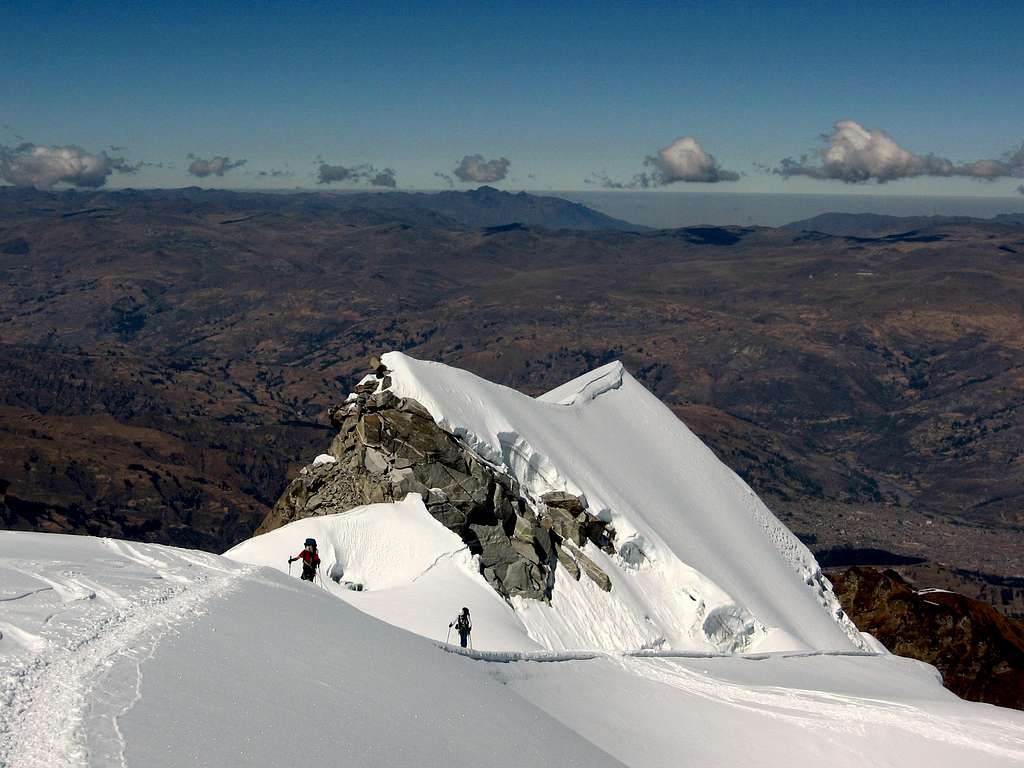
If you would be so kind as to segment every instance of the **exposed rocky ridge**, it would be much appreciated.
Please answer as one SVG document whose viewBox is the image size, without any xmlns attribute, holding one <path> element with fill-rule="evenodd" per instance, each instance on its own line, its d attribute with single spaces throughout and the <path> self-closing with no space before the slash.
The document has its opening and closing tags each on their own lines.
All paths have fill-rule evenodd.
<svg viewBox="0 0 1024 768">
<path fill-rule="evenodd" d="M 261 534 L 300 518 L 339 513 L 360 505 L 401 500 L 411 493 L 419 493 L 432 516 L 463 539 L 472 553 L 479 556 L 482 575 L 504 597 L 550 598 L 556 568 L 563 567 L 577 580 L 584 574 L 605 591 L 612 589 L 609 576 L 581 551 L 588 541 L 613 553 L 614 530 L 587 510 L 586 501 L 566 492 L 550 492 L 537 499 L 525 498 L 516 479 L 489 464 L 461 441 L 437 425 L 429 412 L 415 400 L 397 397 L 391 392 L 388 372 L 376 362 L 376 373 L 359 384 L 344 405 L 330 409 L 331 424 L 339 430 L 329 449 L 334 461 L 320 460 L 300 471 L 256 532 Z"/>
<path fill-rule="evenodd" d="M 1024 710 L 1024 623 L 1003 616 L 990 606 L 959 594 L 941 591 L 917 591 L 894 571 L 854 567 L 831 576 L 835 592 L 844 609 L 860 630 L 871 633 L 893 653 L 927 662 L 938 668 L 947 687 L 962 698 Z"/>
</svg>

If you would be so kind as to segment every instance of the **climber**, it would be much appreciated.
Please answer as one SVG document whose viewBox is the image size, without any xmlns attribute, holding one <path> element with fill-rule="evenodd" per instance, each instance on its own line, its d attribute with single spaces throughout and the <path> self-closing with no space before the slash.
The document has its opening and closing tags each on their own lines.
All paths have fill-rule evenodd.
<svg viewBox="0 0 1024 768">
<path fill-rule="evenodd" d="M 293 561 L 302 560 L 303 564 L 302 579 L 307 581 L 314 582 L 320 563 L 320 559 L 317 553 L 317 545 L 315 539 L 311 538 L 306 538 L 304 549 L 297 555 L 288 559 L 289 566 Z"/>
<path fill-rule="evenodd" d="M 472 629 L 472 624 L 468 607 L 463 607 L 461 612 L 452 623 L 449 624 L 449 628 L 454 627 L 460 636 L 461 647 L 466 648 Z"/>
</svg>

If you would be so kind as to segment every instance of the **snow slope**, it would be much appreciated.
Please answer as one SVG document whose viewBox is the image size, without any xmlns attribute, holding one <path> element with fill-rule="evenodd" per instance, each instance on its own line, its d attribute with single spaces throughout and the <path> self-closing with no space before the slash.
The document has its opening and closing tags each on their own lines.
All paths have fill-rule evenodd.
<svg viewBox="0 0 1024 768">
<path fill-rule="evenodd" d="M 280 766 L 284 765 L 443 766 L 473 755 L 473 764 L 514 768 L 551 762 L 572 766 L 614 766 L 617 762 L 493 678 L 486 667 L 441 651 L 433 643 L 369 618 L 316 587 L 284 575 L 204 553 L 102 539 L 0 531 L 0 765 L 21 768 L 73 766 Z M 508 746 L 509 733 L 525 735 L 512 751 Z"/>
<path fill-rule="evenodd" d="M 589 543 L 586 553 L 613 578 L 612 593 L 603 593 L 586 579 L 577 582 L 560 572 L 551 606 L 518 599 L 515 606 L 533 639 L 548 648 L 663 648 L 725 651 L 864 648 L 865 642 L 841 610 L 810 551 L 783 526 L 745 483 L 710 451 L 674 414 L 616 363 L 609 364 L 535 399 L 457 369 L 392 352 L 383 356 L 394 394 L 421 402 L 441 427 L 462 439 L 487 461 L 513 474 L 535 502 L 547 491 L 562 490 L 586 497 L 592 511 L 615 526 L 619 556 L 610 557 Z"/>
<path fill-rule="evenodd" d="M 303 519 L 244 542 L 225 553 L 226 558 L 288 572 L 287 557 L 297 555 L 307 537 L 317 539 L 323 586 L 332 594 L 371 615 L 425 637 L 443 641 L 449 637 L 448 625 L 465 605 L 470 607 L 475 621 L 474 643 L 477 648 L 500 650 L 539 650 L 541 645 L 531 640 L 520 618 L 483 578 L 478 563 L 460 538 L 430 515 L 418 494 L 411 494 L 403 503 L 367 505 L 342 514 Z M 294 576 L 300 572 L 298 562 L 290 568 Z M 351 590 L 346 584 L 363 587 L 360 591 Z"/>
<path fill-rule="evenodd" d="M 319 587 L 279 572 L 200 552 L 86 537 L 0 531 L 0 765 L 11 768 L 82 766 L 268 766 L 296 764 L 382 766 L 643 766 L 786 766 L 826 763 L 833 768 L 873 766 L 1018 766 L 1024 764 L 1024 714 L 961 701 L 940 687 L 933 668 L 893 656 L 772 655 L 693 658 L 634 657 L 611 653 L 546 653 L 547 662 L 504 661 L 515 654 L 492 653 L 488 662 L 379 621 Z M 332 527 L 351 526 L 348 536 L 370 535 L 374 525 L 358 517 L 382 516 L 436 540 L 419 552 L 412 538 L 403 544 L 410 562 L 397 583 L 367 556 L 360 575 L 381 596 L 408 588 L 410 574 L 424 574 L 422 556 L 444 540 L 409 502 L 324 521 L 319 531 L 327 545 Z M 421 580 L 450 565 L 463 587 L 465 562 L 455 553 L 426 571 Z M 304 534 L 298 525 L 287 529 L 289 538 Z"/>
</svg>

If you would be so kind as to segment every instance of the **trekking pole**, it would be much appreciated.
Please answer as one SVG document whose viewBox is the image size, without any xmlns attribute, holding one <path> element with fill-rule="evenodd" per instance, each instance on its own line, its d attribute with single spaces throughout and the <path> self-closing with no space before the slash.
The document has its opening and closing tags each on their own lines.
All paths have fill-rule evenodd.
<svg viewBox="0 0 1024 768">
<path fill-rule="evenodd" d="M 450 635 L 452 627 L 451 623 L 450 625 L 449 623 L 448 632 L 446 636 L 446 640 L 445 643 L 448 644 L 450 640 Z"/>
<path fill-rule="evenodd" d="M 288 573 L 289 577 L 291 574 L 291 570 L 292 562 L 289 558 L 288 565 Z"/>
</svg>

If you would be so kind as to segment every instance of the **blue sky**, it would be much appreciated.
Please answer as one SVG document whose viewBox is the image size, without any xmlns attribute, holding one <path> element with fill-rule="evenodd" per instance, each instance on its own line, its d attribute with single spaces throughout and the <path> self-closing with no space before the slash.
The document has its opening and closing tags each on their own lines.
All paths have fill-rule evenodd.
<svg viewBox="0 0 1024 768">
<path fill-rule="evenodd" d="M 315 187 L 319 163 L 392 169 L 401 188 L 438 188 L 466 154 L 510 161 L 504 189 L 598 189 L 583 182 L 597 172 L 622 183 L 653 169 L 658 187 L 702 191 L 869 192 L 873 194 L 1012 195 L 1022 181 L 1008 176 L 991 181 L 918 175 L 884 184 L 851 184 L 799 174 L 787 179 L 754 169 L 820 149 L 837 120 L 847 119 L 886 133 L 915 156 L 933 153 L 956 164 L 1000 156 L 1024 142 L 1023 3 L 888 3 L 434 3 L 385 4 L 240 2 L 170 3 L 7 2 L 0 45 L 0 144 L 77 145 L 92 153 L 117 145 L 128 161 L 171 164 L 108 177 L 109 186 L 142 186 Z M 694 183 L 643 161 L 683 136 L 693 136 L 721 167 L 741 174 L 736 182 Z M 198 180 L 188 174 L 189 155 L 247 160 L 243 166 Z M 258 176 L 269 170 L 288 170 L 290 177 Z"/>
</svg>

